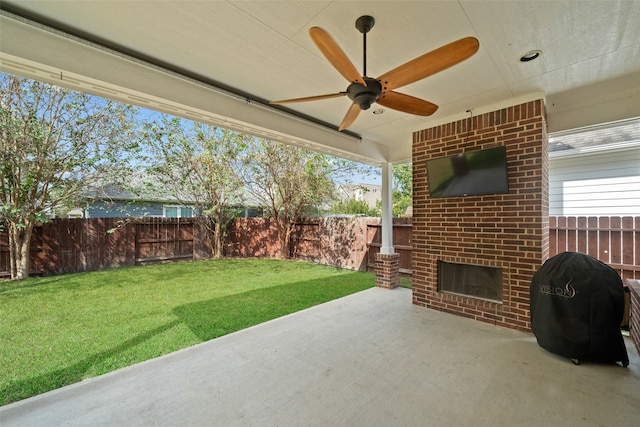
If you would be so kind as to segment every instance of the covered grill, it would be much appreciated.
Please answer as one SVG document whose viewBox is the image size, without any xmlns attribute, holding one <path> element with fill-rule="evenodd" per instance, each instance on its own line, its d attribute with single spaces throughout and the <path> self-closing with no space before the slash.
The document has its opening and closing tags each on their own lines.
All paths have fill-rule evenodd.
<svg viewBox="0 0 640 427">
<path fill-rule="evenodd" d="M 629 360 L 620 327 L 624 311 L 624 287 L 618 273 L 607 265 L 589 255 L 573 252 L 565 252 L 548 259 L 534 275 L 530 288 L 530 302 L 531 326 L 539 344 L 543 348 L 558 355 L 573 359 L 575 363 L 582 361 L 605 362 L 622 362 L 623 366 L 628 366 Z"/>
</svg>

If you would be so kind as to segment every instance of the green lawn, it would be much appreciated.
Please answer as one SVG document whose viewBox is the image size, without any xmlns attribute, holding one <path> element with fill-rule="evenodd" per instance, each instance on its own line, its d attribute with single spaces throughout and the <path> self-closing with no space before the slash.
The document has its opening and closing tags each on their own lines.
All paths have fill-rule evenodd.
<svg viewBox="0 0 640 427">
<path fill-rule="evenodd" d="M 399 279 L 399 286 L 404 288 L 411 289 L 412 287 L 412 281 L 411 277 L 401 275 Z"/>
<path fill-rule="evenodd" d="M 374 274 L 342 270 L 303 262 L 260 259 L 224 259 L 127 268 L 43 278 L 33 278 L 20 282 L 0 282 L 0 404 L 3 405 L 165 354 L 290 313 L 375 286 Z"/>
</svg>

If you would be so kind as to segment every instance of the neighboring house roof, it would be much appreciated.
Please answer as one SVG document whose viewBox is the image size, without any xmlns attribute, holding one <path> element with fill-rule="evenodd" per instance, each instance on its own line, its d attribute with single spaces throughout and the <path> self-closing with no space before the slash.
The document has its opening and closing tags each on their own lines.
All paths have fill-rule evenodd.
<svg viewBox="0 0 640 427">
<path fill-rule="evenodd" d="M 628 148 L 634 146 L 640 146 L 640 118 L 637 118 L 618 122 L 588 127 L 580 129 L 574 129 L 570 131 L 555 133 L 551 136 L 549 143 L 549 149 L 551 156 L 564 155 L 570 155 L 582 152 Z"/>
<path fill-rule="evenodd" d="M 182 204 L 196 204 L 196 202 L 191 200 L 186 200 L 180 201 L 179 198 L 164 189 L 162 185 L 155 181 L 152 177 L 140 172 L 133 174 L 126 187 L 113 183 L 108 183 L 100 187 L 90 188 L 83 192 L 83 198 L 91 200 L 101 200 L 134 202 L 152 202 Z M 239 191 L 228 204 L 236 206 L 244 206 L 255 207 L 262 206 L 261 202 L 245 188 Z"/>
<path fill-rule="evenodd" d="M 160 190 L 154 191 L 150 189 L 127 189 L 116 184 L 110 183 L 102 186 L 88 189 L 82 193 L 83 197 L 87 199 L 98 200 L 138 201 L 150 201 L 159 202 L 178 203 L 178 199 L 174 196 L 164 193 Z"/>
<path fill-rule="evenodd" d="M 142 170 L 135 171 L 123 181 L 119 183 L 108 182 L 101 186 L 90 188 L 83 192 L 84 199 L 102 200 L 135 202 L 152 202 L 182 204 L 195 204 L 195 201 L 182 199 L 182 202 L 159 181 L 149 174 Z"/>
<path fill-rule="evenodd" d="M 598 126 L 575 130 L 570 133 L 552 135 L 550 139 L 549 190 L 549 215 L 586 216 L 640 216 L 640 118 L 610 124 L 606 126 Z"/>
</svg>

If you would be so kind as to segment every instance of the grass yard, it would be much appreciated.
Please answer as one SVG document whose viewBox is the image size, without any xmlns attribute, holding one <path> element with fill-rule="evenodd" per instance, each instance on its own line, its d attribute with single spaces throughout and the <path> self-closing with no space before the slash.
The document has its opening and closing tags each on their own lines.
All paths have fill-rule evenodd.
<svg viewBox="0 0 640 427">
<path fill-rule="evenodd" d="M 278 317 L 375 286 L 374 274 L 342 270 L 303 262 L 260 259 L 223 259 L 126 268 L 43 278 L 33 278 L 20 282 L 0 282 L 0 406 L 200 343 Z"/>
</svg>

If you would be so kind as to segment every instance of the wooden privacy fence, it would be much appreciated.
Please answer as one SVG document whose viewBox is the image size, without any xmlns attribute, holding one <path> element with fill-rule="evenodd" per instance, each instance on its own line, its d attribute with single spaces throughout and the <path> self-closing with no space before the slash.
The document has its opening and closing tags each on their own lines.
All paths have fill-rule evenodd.
<svg viewBox="0 0 640 427">
<path fill-rule="evenodd" d="M 298 222 L 295 226 L 291 241 L 292 257 L 325 265 L 362 271 L 373 270 L 375 255 L 381 251 L 381 218 L 363 217 L 354 218 L 311 218 Z M 275 224 L 272 220 L 256 218 L 239 219 L 230 227 L 226 255 L 242 257 L 274 257 L 279 253 L 279 246 Z M 411 273 L 411 218 L 394 218 L 393 223 L 394 249 L 401 254 L 400 267 L 402 272 Z"/>
<path fill-rule="evenodd" d="M 31 251 L 31 274 L 51 275 L 104 269 L 175 260 L 210 258 L 210 243 L 195 219 L 144 218 L 134 219 L 97 218 L 93 219 L 57 219 L 35 228 L 32 240 Z M 566 251 L 575 251 L 588 254 L 606 263 L 619 272 L 623 279 L 640 279 L 640 217 L 550 217 L 549 243 L 551 256 Z M 375 258 L 381 247 L 381 227 L 379 218 L 317 218 L 304 220 L 296 225 L 292 239 L 292 257 L 335 267 L 364 271 L 373 269 Z M 237 219 L 230 227 L 225 249 L 225 256 L 248 257 L 276 257 L 280 251 L 275 224 L 272 219 Z M 400 254 L 400 272 L 410 274 L 412 266 L 411 218 L 395 218 L 394 222 L 393 243 L 395 251 Z M 0 232 L 0 277 L 10 275 L 8 237 L 6 232 Z"/>
<path fill-rule="evenodd" d="M 210 253 L 208 242 L 198 230 L 198 224 L 192 219 L 154 218 L 121 219 L 115 218 L 94 218 L 92 219 L 57 219 L 35 227 L 31 241 L 30 256 L 30 267 L 32 275 L 52 275 L 115 268 L 155 262 L 209 257 Z M 1 232 L 0 237 L 0 276 L 9 276 L 10 268 L 7 232 Z"/>
<path fill-rule="evenodd" d="M 559 216 L 550 218 L 549 236 L 550 256 L 567 251 L 585 253 L 607 264 L 618 272 L 623 280 L 630 279 L 640 279 L 640 217 L 571 217 Z"/>
</svg>

